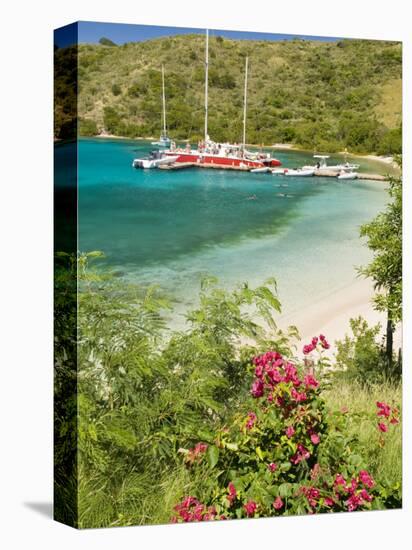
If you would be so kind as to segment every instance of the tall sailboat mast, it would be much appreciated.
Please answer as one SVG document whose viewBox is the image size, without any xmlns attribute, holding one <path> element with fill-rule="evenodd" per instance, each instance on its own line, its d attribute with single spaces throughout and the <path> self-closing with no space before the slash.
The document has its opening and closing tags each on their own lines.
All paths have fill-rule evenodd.
<svg viewBox="0 0 412 550">
<path fill-rule="evenodd" d="M 206 142 L 208 138 L 208 56 L 209 38 L 209 34 L 207 29 L 206 31 L 206 40 L 205 63 L 205 119 L 204 138 Z"/>
<path fill-rule="evenodd" d="M 246 136 L 246 124 L 247 102 L 247 92 L 248 70 L 248 56 L 246 57 L 245 66 L 245 73 L 244 94 L 244 100 L 243 121 L 243 150 L 245 150 Z"/>
<path fill-rule="evenodd" d="M 163 135 L 165 136 L 167 135 L 166 124 L 166 113 L 165 94 L 165 88 L 164 71 L 164 67 L 162 64 L 162 92 L 163 112 Z"/>
</svg>

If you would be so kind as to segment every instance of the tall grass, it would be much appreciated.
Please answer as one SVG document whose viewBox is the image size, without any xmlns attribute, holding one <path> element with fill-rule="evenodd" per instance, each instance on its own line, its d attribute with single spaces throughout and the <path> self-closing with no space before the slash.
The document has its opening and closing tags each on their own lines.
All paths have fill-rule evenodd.
<svg viewBox="0 0 412 550">
<path fill-rule="evenodd" d="M 357 438 L 359 446 L 363 451 L 362 455 L 369 466 L 371 472 L 376 479 L 392 486 L 397 484 L 401 485 L 402 475 L 402 430 L 401 425 L 391 426 L 388 432 L 384 434 L 380 433 L 377 426 L 378 420 L 376 415 L 377 411 L 376 402 L 383 401 L 396 406 L 400 409 L 402 398 L 402 390 L 401 385 L 388 382 L 377 385 L 366 387 L 354 382 L 339 381 L 336 385 L 332 385 L 324 394 L 327 406 L 332 413 L 347 409 L 349 418 L 348 428 L 352 436 Z"/>
</svg>

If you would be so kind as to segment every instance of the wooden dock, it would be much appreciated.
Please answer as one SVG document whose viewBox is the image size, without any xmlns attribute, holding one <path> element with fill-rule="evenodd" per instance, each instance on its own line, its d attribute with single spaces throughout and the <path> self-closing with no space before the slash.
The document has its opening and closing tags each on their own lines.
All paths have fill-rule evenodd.
<svg viewBox="0 0 412 550">
<path fill-rule="evenodd" d="M 245 167 L 226 165 L 222 165 L 210 163 L 202 163 L 187 162 L 183 163 L 174 163 L 165 165 L 161 165 L 157 168 L 164 170 L 178 170 L 195 167 L 198 168 L 235 170 L 244 172 L 250 170 L 249 167 Z M 362 180 L 387 181 L 387 179 L 384 175 L 364 173 L 359 172 L 357 179 Z M 314 173 L 314 177 L 331 177 L 336 178 L 340 174 L 339 170 L 318 169 Z"/>
<path fill-rule="evenodd" d="M 241 171 L 245 172 L 250 171 L 250 168 L 246 166 L 239 166 L 225 165 L 210 163 L 203 163 L 186 162 L 184 163 L 174 163 L 165 165 L 161 165 L 157 168 L 165 170 L 176 170 L 193 167 L 200 168 L 228 170 L 234 170 Z"/>
<path fill-rule="evenodd" d="M 358 172 L 358 176 L 357 179 L 362 180 L 386 181 L 388 179 L 383 175 L 373 174 Z M 337 170 L 330 170 L 322 169 L 320 170 L 315 170 L 314 176 L 321 177 L 337 177 L 341 172 Z"/>
</svg>

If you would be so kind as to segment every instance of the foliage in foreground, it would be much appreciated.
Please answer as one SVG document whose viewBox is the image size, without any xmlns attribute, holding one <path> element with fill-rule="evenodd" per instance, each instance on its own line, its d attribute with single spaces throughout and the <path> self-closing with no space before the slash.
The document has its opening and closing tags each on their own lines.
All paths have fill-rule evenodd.
<svg viewBox="0 0 412 550">
<path fill-rule="evenodd" d="M 349 414 L 345 411 L 333 415 L 328 414 L 320 383 L 314 375 L 313 363 L 307 360 L 305 368 L 298 368 L 277 352 L 267 352 L 253 359 L 254 375 L 251 394 L 256 403 L 246 403 L 250 410 L 244 409 L 226 426 L 217 431 L 213 444 L 198 443 L 195 448 L 186 452 L 190 468 L 203 468 L 209 471 L 209 482 L 203 487 L 200 497 L 187 496 L 175 506 L 172 521 L 179 522 L 218 520 L 238 518 L 390 508 L 399 507 L 401 503 L 398 485 L 386 485 L 382 480 L 375 482 L 363 457 L 354 450 L 357 438 L 347 430 Z M 375 436 L 381 446 L 386 443 L 382 436 L 399 423 L 399 410 L 386 403 L 377 401 L 377 428 Z M 327 347 L 326 338 L 322 335 L 311 342 L 311 351 Z M 323 367 L 321 359 L 316 367 Z"/>
<path fill-rule="evenodd" d="M 169 305 L 155 288 L 126 287 L 90 267 L 90 262 L 102 254 L 94 252 L 70 260 L 73 276 L 79 276 L 78 395 L 78 462 L 72 487 L 78 483 L 78 526 L 95 527 L 169 522 L 177 503 L 189 495 L 203 504 L 202 520 L 211 506 L 220 507 L 219 513 L 228 517 L 296 513 L 348 509 L 346 502 L 353 495 L 344 493 L 354 478 L 357 484 L 352 501 L 357 508 L 397 507 L 400 503 L 400 428 L 389 422 L 400 401 L 399 389 L 389 390 L 387 386 L 360 388 L 356 402 L 343 413 L 341 399 L 313 368 L 325 367 L 325 358 L 316 366 L 311 356 L 328 344 L 322 339 L 305 347 L 306 362 L 294 359 L 294 329 L 286 334 L 279 331 L 273 320 L 280 308 L 274 283 L 254 289 L 244 285 L 232 292 L 222 291 L 212 279 L 204 280 L 198 308 L 188 314 L 187 331 L 175 332 L 167 331 L 162 313 Z M 392 407 L 386 433 L 378 429 L 375 406 L 364 411 L 362 404 L 373 399 Z M 279 375 L 286 378 L 272 387 L 268 380 L 276 380 L 275 372 L 263 370 L 273 360 L 283 362 L 278 367 Z M 63 442 L 74 426 L 65 424 L 63 413 L 56 427 Z M 344 476 L 346 484 L 336 488 L 343 494 L 338 503 L 334 495 L 337 472 Z M 58 378 L 64 379 L 65 349 L 61 347 L 62 361 L 55 364 Z M 280 401 L 269 402 L 269 385 Z M 373 481 L 373 487 L 366 487 L 364 469 Z M 228 496 L 232 495 L 234 486 L 233 507 L 225 508 Z M 262 365 L 251 366 L 251 357 L 258 357 Z M 191 514 L 195 500 L 186 501 Z M 249 394 L 252 383 L 255 397 Z M 262 357 L 267 349 L 275 351 Z"/>
<path fill-rule="evenodd" d="M 350 319 L 350 326 L 352 335 L 346 335 L 344 339 L 336 342 L 337 351 L 336 355 L 334 379 L 339 382 L 346 380 L 363 385 L 367 385 L 379 383 L 383 383 L 387 381 L 399 382 L 402 369 L 401 361 L 402 361 L 401 355 L 392 357 L 392 363 L 396 367 L 388 372 L 387 352 L 383 341 L 376 340 L 381 332 L 381 324 L 369 326 L 366 320 L 360 317 L 354 319 Z"/>
</svg>

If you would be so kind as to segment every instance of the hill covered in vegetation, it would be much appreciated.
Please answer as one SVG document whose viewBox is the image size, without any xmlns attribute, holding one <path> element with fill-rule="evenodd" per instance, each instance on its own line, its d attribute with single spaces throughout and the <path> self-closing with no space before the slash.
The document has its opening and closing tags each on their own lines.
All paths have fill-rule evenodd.
<svg viewBox="0 0 412 550">
<path fill-rule="evenodd" d="M 291 41 L 241 41 L 214 36 L 210 38 L 209 59 L 209 128 L 211 137 L 216 140 L 240 141 L 242 133 L 242 112 L 245 56 L 249 55 L 247 142 L 256 144 L 281 142 L 330 151 L 348 148 L 353 151 L 387 153 L 401 152 L 401 86 L 402 52 L 401 43 L 369 40 L 344 40 L 332 43 L 296 39 Z M 161 124 L 161 64 L 165 65 L 168 130 L 171 136 L 177 139 L 199 140 L 203 133 L 204 107 L 204 62 L 205 40 L 202 35 L 183 35 L 115 46 L 79 44 L 79 127 L 81 135 L 94 135 L 103 131 L 117 135 L 132 137 L 159 136 Z M 62 49 L 57 56 L 66 54 Z"/>
</svg>

